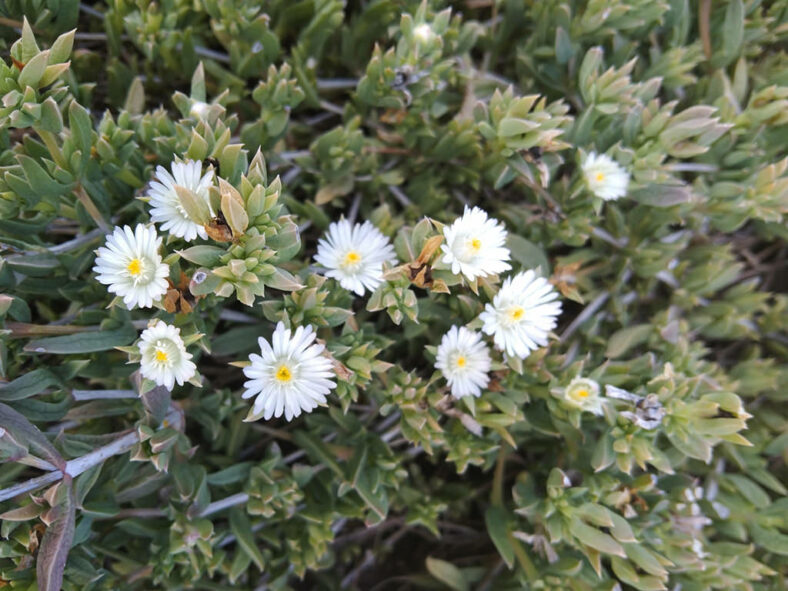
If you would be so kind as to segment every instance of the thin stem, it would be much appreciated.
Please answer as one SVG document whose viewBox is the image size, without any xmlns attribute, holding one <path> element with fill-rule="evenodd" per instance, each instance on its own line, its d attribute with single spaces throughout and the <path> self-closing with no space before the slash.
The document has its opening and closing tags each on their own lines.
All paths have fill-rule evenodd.
<svg viewBox="0 0 788 591">
<path fill-rule="evenodd" d="M 34 478 L 22 483 L 0 490 L 0 502 L 13 498 L 21 494 L 35 490 L 58 481 L 62 478 L 63 474 L 60 470 L 56 470 L 39 477 Z"/>
<path fill-rule="evenodd" d="M 597 312 L 597 310 L 601 308 L 611 295 L 608 291 L 601 294 L 578 315 L 563 332 L 560 337 L 561 342 L 566 342 L 574 333 L 577 329 Z"/>
<path fill-rule="evenodd" d="M 199 514 L 200 517 L 206 517 L 231 507 L 247 503 L 249 499 L 249 495 L 245 493 L 238 493 L 214 502 L 205 507 Z"/>
<path fill-rule="evenodd" d="M 103 462 L 110 457 L 124 453 L 128 451 L 139 442 L 139 435 L 136 431 L 132 431 L 115 440 L 109 444 L 78 458 L 68 461 L 66 467 L 66 473 L 74 477 Z"/>
<path fill-rule="evenodd" d="M 358 80 L 353 78 L 344 78 L 324 79 L 318 78 L 316 81 L 317 88 L 320 90 L 345 89 L 355 88 L 358 84 Z"/>
</svg>

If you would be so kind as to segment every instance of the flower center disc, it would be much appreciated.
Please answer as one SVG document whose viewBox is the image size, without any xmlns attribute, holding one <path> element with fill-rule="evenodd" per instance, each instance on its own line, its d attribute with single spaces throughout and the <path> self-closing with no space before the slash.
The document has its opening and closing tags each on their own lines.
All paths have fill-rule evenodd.
<svg viewBox="0 0 788 591">
<path fill-rule="evenodd" d="M 131 260 L 127 266 L 128 273 L 134 277 L 139 276 L 142 272 L 142 261 L 137 258 Z"/>
<path fill-rule="evenodd" d="M 462 368 L 466 366 L 466 358 L 463 356 L 461 356 L 457 358 L 456 363 L 457 367 Z"/>
<path fill-rule="evenodd" d="M 345 256 L 341 265 L 345 268 L 352 268 L 357 267 L 361 260 L 361 256 L 358 252 L 350 250 Z"/>
<path fill-rule="evenodd" d="M 509 311 L 509 317 L 512 322 L 516 322 L 522 319 L 525 312 L 523 308 L 518 306 L 514 308 Z"/>
<path fill-rule="evenodd" d="M 289 382 L 292 378 L 292 373 L 286 365 L 281 365 L 277 371 L 275 375 L 276 379 L 282 382 Z"/>
<path fill-rule="evenodd" d="M 605 176 L 604 173 L 600 172 L 597 172 L 595 176 L 595 180 L 598 182 L 602 182 L 605 180 Z"/>
</svg>

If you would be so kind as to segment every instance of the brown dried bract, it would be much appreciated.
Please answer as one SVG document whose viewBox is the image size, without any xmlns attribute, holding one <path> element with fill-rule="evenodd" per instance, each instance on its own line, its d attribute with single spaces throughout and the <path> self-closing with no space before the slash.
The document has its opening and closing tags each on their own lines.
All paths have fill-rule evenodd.
<svg viewBox="0 0 788 591">
<path fill-rule="evenodd" d="M 169 287 L 162 301 L 163 306 L 168 313 L 191 313 L 200 297 L 196 297 L 192 295 L 189 289 L 190 280 L 186 274 L 182 272 L 177 286 L 168 278 Z"/>
<path fill-rule="evenodd" d="M 443 239 L 442 235 L 437 235 L 428 239 L 425 243 L 419 255 L 415 261 L 410 262 L 407 266 L 407 272 L 409 280 L 417 287 L 440 293 L 449 293 L 448 288 L 443 280 L 435 280 L 432 275 L 432 269 L 430 262 L 437 251 Z"/>
<path fill-rule="evenodd" d="M 574 262 L 563 266 L 558 265 L 549 281 L 561 292 L 564 297 L 568 297 L 571 293 L 576 292 L 576 279 L 577 271 L 582 267 L 582 262 Z"/>
<path fill-rule="evenodd" d="M 219 242 L 233 242 L 234 240 L 232 231 L 223 214 L 220 210 L 218 215 L 212 219 L 212 221 L 204 226 L 209 237 L 213 240 Z"/>
</svg>

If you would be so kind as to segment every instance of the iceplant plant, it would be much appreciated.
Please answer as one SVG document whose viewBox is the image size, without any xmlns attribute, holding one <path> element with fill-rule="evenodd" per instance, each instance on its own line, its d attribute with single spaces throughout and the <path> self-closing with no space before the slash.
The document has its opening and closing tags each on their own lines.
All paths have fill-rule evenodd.
<svg viewBox="0 0 788 591">
<path fill-rule="evenodd" d="M 457 275 L 461 274 L 470 281 L 474 281 L 477 277 L 499 274 L 511 268 L 509 263 L 510 251 L 505 246 L 507 233 L 502 223 L 488 215 L 485 211 L 477 207 L 470 209 L 466 206 L 463 215 L 450 225 L 444 227 L 443 232 L 445 243 L 440 247 L 444 254 L 441 262 L 450 266 L 453 274 Z"/>
<path fill-rule="evenodd" d="M 325 345 L 316 343 L 316 334 L 311 326 L 297 328 L 293 331 L 286 329 L 284 323 L 279 321 L 269 343 L 265 338 L 259 337 L 260 354 L 249 355 L 250 364 L 242 370 L 248 379 L 244 384 L 243 399 L 254 398 L 253 406 L 245 420 L 254 421 L 262 417 L 266 420 L 284 415 L 287 422 L 297 417 L 303 412 L 310 412 L 318 406 L 326 403 L 326 397 L 336 385 L 334 379 L 336 374 L 331 360 L 323 354 Z"/>
<path fill-rule="evenodd" d="M 496 348 L 505 352 L 508 357 L 524 359 L 534 350 L 547 345 L 549 332 L 557 325 L 557 318 L 561 311 L 561 303 L 557 300 L 558 294 L 545 278 L 537 276 L 533 269 L 517 274 L 504 280 L 492 303 L 488 303 L 479 318 L 483 323 L 483 332 L 488 335 L 492 335 Z"/>
<path fill-rule="evenodd" d="M 338 280 L 342 287 L 360 296 L 364 295 L 365 291 L 374 291 L 383 280 L 383 263 L 393 264 L 397 261 L 394 250 L 388 238 L 370 222 L 366 221 L 362 224 L 354 224 L 343 218 L 336 222 L 331 223 L 325 236 L 319 240 L 315 261 L 327 269 L 326 276 Z"/>
<path fill-rule="evenodd" d="M 107 235 L 105 246 L 98 248 L 96 260 L 93 269 L 100 283 L 108 286 L 108 291 L 122 298 L 124 303 L 128 309 L 152 307 L 166 292 L 168 288 L 167 277 L 169 273 L 169 266 L 163 262 L 159 252 L 162 240 L 153 228 L 139 224 L 132 230 L 130 226 L 116 227 L 111 235 Z"/>
</svg>

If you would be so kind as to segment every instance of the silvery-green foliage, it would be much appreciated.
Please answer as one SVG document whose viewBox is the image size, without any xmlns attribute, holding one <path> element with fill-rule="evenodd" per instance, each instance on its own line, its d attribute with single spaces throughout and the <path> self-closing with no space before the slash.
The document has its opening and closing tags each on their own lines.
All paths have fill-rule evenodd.
<svg viewBox="0 0 788 591">
<path fill-rule="evenodd" d="M 788 188 L 788 2 L 748 0 L 511 0 L 239 1 L 96 2 L 9 0 L 0 20 L 0 517 L 0 587 L 23 590 L 300 589 L 758 590 L 782 590 L 788 569 L 788 419 L 785 408 L 788 311 L 784 269 Z M 453 398 L 434 362 L 440 339 L 454 324 L 481 332 L 480 315 L 497 294 L 503 277 L 460 278 L 442 258 L 443 229 L 475 204 L 504 225 L 513 273 L 532 269 L 559 293 L 563 311 L 548 343 L 521 360 L 493 351 L 488 383 L 480 397 Z M 149 186 L 158 167 L 189 159 L 216 176 L 205 198 L 180 186 L 177 206 L 209 236 L 189 243 L 159 230 L 169 289 L 154 308 L 127 310 L 92 273 L 96 250 L 114 226 L 150 224 Z M 327 403 L 294 420 L 249 421 L 243 369 L 277 325 L 314 327 L 335 378 Z M 381 266 L 379 288 L 360 297 L 342 288 L 314 259 L 319 239 L 342 215 L 353 223 L 368 220 L 391 242 L 398 262 Z M 138 335 L 155 318 L 177 327 L 199 373 L 171 392 L 140 376 Z M 592 193 L 583 166 L 593 153 L 629 175 L 626 196 L 606 201 Z"/>
</svg>

